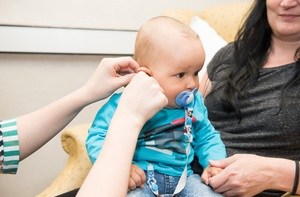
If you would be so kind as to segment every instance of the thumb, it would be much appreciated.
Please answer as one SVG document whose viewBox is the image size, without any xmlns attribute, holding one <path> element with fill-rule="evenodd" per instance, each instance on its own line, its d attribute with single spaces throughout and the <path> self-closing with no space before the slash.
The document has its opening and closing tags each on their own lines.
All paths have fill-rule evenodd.
<svg viewBox="0 0 300 197">
<path fill-rule="evenodd" d="M 209 176 L 207 171 L 203 171 L 202 176 L 201 174 L 201 178 L 202 182 L 204 182 L 207 186 L 209 183 Z"/>
<path fill-rule="evenodd" d="M 118 84 L 119 82 L 121 86 L 125 86 L 129 84 L 131 80 L 135 75 L 137 73 L 131 73 L 129 74 L 128 74 L 121 76 L 117 78 L 118 82 Z"/>
<path fill-rule="evenodd" d="M 232 156 L 225 159 L 219 160 L 210 160 L 209 162 L 211 166 L 220 168 L 224 169 L 225 168 L 229 165 L 233 163 L 233 162 L 237 160 L 237 157 L 236 156 Z"/>
</svg>

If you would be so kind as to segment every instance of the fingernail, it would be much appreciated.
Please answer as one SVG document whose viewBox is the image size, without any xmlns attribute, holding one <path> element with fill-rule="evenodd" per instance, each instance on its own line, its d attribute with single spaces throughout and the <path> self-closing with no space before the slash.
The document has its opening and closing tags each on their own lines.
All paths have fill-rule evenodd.
<svg viewBox="0 0 300 197">
<path fill-rule="evenodd" d="M 209 165 L 210 165 L 216 161 L 213 160 L 209 160 L 208 163 L 209 161 Z"/>
</svg>

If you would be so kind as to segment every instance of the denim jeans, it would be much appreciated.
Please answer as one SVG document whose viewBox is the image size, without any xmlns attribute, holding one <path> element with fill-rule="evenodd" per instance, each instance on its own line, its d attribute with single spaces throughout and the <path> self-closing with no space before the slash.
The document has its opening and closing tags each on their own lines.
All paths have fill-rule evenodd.
<svg viewBox="0 0 300 197">
<path fill-rule="evenodd" d="M 188 176 L 186 184 L 183 190 L 179 193 L 174 196 L 179 197 L 202 197 L 200 196 L 207 197 L 221 197 L 222 195 L 214 192 L 211 188 L 202 182 L 200 176 L 196 174 L 191 174 L 193 175 Z M 154 176 L 157 182 L 159 193 L 160 195 L 163 194 L 166 196 L 165 194 L 170 194 L 171 197 L 173 193 L 174 192 L 180 177 L 176 177 L 162 174 L 155 172 Z M 145 182 L 144 188 L 138 188 L 134 190 L 129 192 L 126 197 L 153 197 L 155 196 L 152 192 L 147 184 Z"/>
</svg>

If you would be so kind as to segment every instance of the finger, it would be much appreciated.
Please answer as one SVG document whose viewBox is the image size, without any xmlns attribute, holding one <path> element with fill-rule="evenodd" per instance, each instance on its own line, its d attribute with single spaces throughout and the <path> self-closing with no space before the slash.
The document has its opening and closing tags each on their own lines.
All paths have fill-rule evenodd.
<svg viewBox="0 0 300 197">
<path fill-rule="evenodd" d="M 230 189 L 226 183 L 217 188 L 214 188 L 211 186 L 215 192 L 219 193 L 223 193 L 222 194 L 226 192 Z"/>
<path fill-rule="evenodd" d="M 137 70 L 140 66 L 133 58 L 129 57 L 118 57 L 120 58 L 116 58 L 117 63 L 116 66 L 117 70 L 128 69 L 128 68 L 133 70 L 133 71 L 137 72 Z"/>
<path fill-rule="evenodd" d="M 225 184 L 229 178 L 229 173 L 227 169 L 222 170 L 220 173 L 219 173 L 214 176 L 209 178 L 209 185 L 213 187 L 215 191 L 216 190 L 221 188 L 221 186 Z M 225 191 L 221 189 L 222 191 L 222 192 Z M 217 191 L 220 193 L 221 191 Z"/>
<path fill-rule="evenodd" d="M 169 102 L 167 97 L 163 94 L 162 93 L 163 101 L 163 107 L 167 106 L 168 102 Z"/>
<path fill-rule="evenodd" d="M 156 84 L 156 86 L 160 92 L 164 93 L 164 91 L 162 87 L 160 86 L 158 82 L 154 77 L 150 76 L 149 78 L 150 79 L 152 83 Z M 150 75 L 146 75 L 143 73 L 145 72 L 139 72 L 138 75 L 141 73 L 142 74 L 144 74 L 143 76 L 148 76 Z"/>
<path fill-rule="evenodd" d="M 211 176 L 214 176 L 222 171 L 222 169 L 220 168 L 215 168 L 215 167 L 211 169 L 210 172 Z"/>
<path fill-rule="evenodd" d="M 144 184 L 144 183 L 143 179 L 141 175 L 135 172 L 136 173 L 133 173 L 132 172 L 131 177 L 135 183 L 136 187 L 139 187 Z"/>
<path fill-rule="evenodd" d="M 238 157 L 239 156 L 235 155 L 233 156 L 232 156 L 222 160 L 210 160 L 209 163 L 212 167 L 225 168 L 232 163 L 238 159 Z"/>
<path fill-rule="evenodd" d="M 140 186 L 142 182 L 141 178 L 138 174 L 135 173 L 131 174 L 131 176 L 132 179 L 135 183 L 136 187 L 139 187 Z"/>
<path fill-rule="evenodd" d="M 209 183 L 209 176 L 207 171 L 204 171 L 201 176 L 201 178 L 202 182 L 204 182 L 207 186 Z"/>
<path fill-rule="evenodd" d="M 141 78 L 145 78 L 149 79 L 153 81 L 157 81 L 152 77 L 148 77 L 150 76 L 145 72 L 139 72 L 135 74 L 137 75 Z M 138 71 L 141 71 L 139 67 Z"/>
<path fill-rule="evenodd" d="M 129 74 L 136 73 L 135 71 L 129 68 L 125 68 L 127 69 L 121 69 L 116 71 L 116 72 L 118 76 L 125 76 Z"/>
<path fill-rule="evenodd" d="M 137 188 L 135 187 L 137 187 L 135 182 L 130 176 L 129 183 L 128 189 L 130 190 L 133 190 Z"/>
<path fill-rule="evenodd" d="M 118 80 L 121 85 L 121 86 L 125 86 L 129 84 L 132 79 L 136 74 L 134 73 L 130 73 L 132 74 L 127 74 L 123 76 L 121 76 L 115 79 L 116 80 Z"/>
<path fill-rule="evenodd" d="M 146 181 L 146 176 L 144 170 L 140 169 L 142 168 L 136 167 L 135 169 L 136 175 L 137 173 L 140 177 L 143 183 L 144 182 Z"/>
</svg>

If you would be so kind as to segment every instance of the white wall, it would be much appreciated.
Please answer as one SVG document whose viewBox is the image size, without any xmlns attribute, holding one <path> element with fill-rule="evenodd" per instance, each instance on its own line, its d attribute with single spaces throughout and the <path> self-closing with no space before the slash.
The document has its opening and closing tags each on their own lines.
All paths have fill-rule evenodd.
<svg viewBox="0 0 300 197">
<path fill-rule="evenodd" d="M 135 30 L 147 19 L 153 16 L 162 14 L 165 10 L 177 8 L 187 8 L 197 10 L 212 5 L 218 4 L 223 2 L 244 1 L 248 0 L 128 0 L 110 0 L 108 1 L 100 0 L 22 0 L 0 0 L 0 24 L 37 26 L 56 27 L 70 27 L 104 29 L 120 29 Z"/>
<path fill-rule="evenodd" d="M 136 30 L 142 22 L 151 17 L 163 13 L 163 11 L 173 8 L 201 8 L 222 2 L 227 2 L 235 0 L 165 0 L 161 1 L 157 0 L 150 1 L 140 0 L 125 1 L 121 0 L 100 1 L 96 0 L 54 0 L 50 1 L 32 0 L 0 0 L 0 25 L 15 25 L 57 27 L 109 29 L 126 29 Z M 103 56 L 99 55 L 76 55 L 68 54 L 2 53 L 7 51 L 4 49 L 0 49 L 0 90 L 1 94 L 0 99 L 0 119 L 7 119 L 33 111 L 69 93 L 82 85 L 88 78 L 95 69 Z M 0 197 L 28 197 L 33 196 L 41 191 L 51 183 L 63 167 L 66 160 L 66 155 L 62 150 L 60 142 L 60 136 L 58 135 L 41 149 L 20 163 L 20 168 L 17 175 L 0 175 Z M 88 107 L 69 125 L 72 125 L 92 121 L 97 111 L 103 102 L 99 102 Z M 8 37 L 5 38 L 11 45 L 16 37 Z M 32 45 L 36 44 L 34 40 L 27 44 Z M 18 51 L 18 45 L 14 45 L 13 48 Z M 113 45 L 118 43 L 109 43 Z"/>
<path fill-rule="evenodd" d="M 26 54 L 6 54 L 2 53 L 0 56 L 0 90 L 1 94 L 0 99 L 0 115 L 1 119 L 5 119 L 28 113 L 60 98 L 74 90 L 82 85 L 96 68 L 102 56 L 56 55 Z M 58 135 L 41 149 L 20 163 L 20 167 L 17 175 L 0 175 L 0 197 L 31 197 L 43 190 L 52 182 L 64 165 L 66 160 L 66 153 L 62 150 L 60 140 L 60 135 Z M 90 106 L 82 111 L 78 117 L 69 125 L 72 125 L 92 121 L 102 102 L 100 102 Z M 39 136 L 31 136 L 34 138 Z"/>
</svg>

